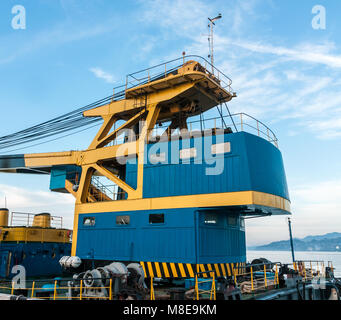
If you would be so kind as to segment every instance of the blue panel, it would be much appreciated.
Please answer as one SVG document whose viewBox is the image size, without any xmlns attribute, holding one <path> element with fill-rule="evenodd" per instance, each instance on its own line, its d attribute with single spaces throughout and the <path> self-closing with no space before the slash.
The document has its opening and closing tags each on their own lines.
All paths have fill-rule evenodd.
<svg viewBox="0 0 341 320">
<path fill-rule="evenodd" d="M 229 212 L 221 210 L 200 210 L 199 213 L 199 244 L 198 242 L 199 255 L 198 259 L 199 263 L 215 263 L 238 262 L 246 262 L 245 229 L 240 226 L 239 215 L 229 213 Z M 218 219 L 216 224 L 205 224 L 205 220 L 204 218 L 206 213 L 215 214 Z M 236 225 L 230 225 L 227 218 L 231 216 L 234 217 L 237 223 Z"/>
<path fill-rule="evenodd" d="M 180 262 L 193 263 L 195 260 L 195 234 L 193 209 L 183 209 L 181 210 L 147 211 L 116 213 L 101 213 L 85 215 L 80 215 L 77 244 L 77 255 L 84 259 L 112 260 L 131 261 L 147 261 Z M 149 225 L 149 213 L 165 213 L 165 224 Z M 116 225 L 116 215 L 130 215 L 130 225 Z M 88 216 L 95 217 L 95 226 L 83 226 L 83 218 Z"/>
<path fill-rule="evenodd" d="M 250 134 L 245 134 L 245 152 L 246 152 L 249 164 L 252 190 L 254 190 L 277 195 L 289 200 L 289 194 L 281 152 L 275 146 L 263 139 Z"/>
<path fill-rule="evenodd" d="M 64 189 L 65 187 L 66 174 L 66 170 L 65 169 L 55 168 L 55 167 L 51 169 L 50 184 L 50 190 L 55 190 Z"/>
<path fill-rule="evenodd" d="M 27 277 L 57 276 L 62 274 L 62 269 L 59 263 L 60 258 L 71 254 L 71 244 L 69 243 L 64 244 L 58 243 L 14 243 L 2 242 L 0 245 L 0 278 L 11 278 L 16 275 L 11 273 L 12 267 L 15 265 L 21 265 L 25 267 Z M 9 262 L 9 268 L 7 267 Z"/>
<path fill-rule="evenodd" d="M 137 160 L 136 158 L 132 158 L 132 159 L 127 160 L 126 169 L 126 183 L 133 188 L 136 189 L 137 185 Z"/>
<path fill-rule="evenodd" d="M 144 169 L 144 198 L 173 196 L 242 191 L 259 191 L 280 196 L 289 200 L 289 197 L 281 152 L 269 142 L 256 136 L 243 132 L 230 134 L 183 140 L 179 142 L 164 142 L 148 145 L 148 154 L 166 153 L 166 162 L 159 164 L 154 164 L 148 161 Z M 182 161 L 177 158 L 179 164 L 169 163 L 179 156 L 179 151 L 173 150 L 175 143 L 180 144 L 180 149 L 194 147 L 198 150 L 196 159 Z M 211 156 L 211 145 L 229 141 L 231 145 L 231 152 L 223 155 Z M 126 178 L 129 185 L 136 186 L 136 164 L 127 164 Z M 209 170 L 217 166 L 217 175 L 210 174 Z"/>
<path fill-rule="evenodd" d="M 211 228 L 197 224 L 199 214 L 196 208 L 189 209 L 173 209 L 157 211 L 140 211 L 116 213 L 101 213 L 80 215 L 78 224 L 77 255 L 82 259 L 108 260 L 115 261 L 145 261 L 191 263 L 245 262 L 245 231 L 238 228 L 228 228 L 224 225 L 216 228 Z M 150 225 L 148 215 L 153 213 L 165 213 L 165 219 L 164 224 Z M 130 215 L 130 225 L 116 225 L 116 217 L 120 215 Z M 87 217 L 95 217 L 95 226 L 83 226 L 83 219 Z M 226 215 L 223 210 L 220 214 L 224 220 Z"/>
<path fill-rule="evenodd" d="M 50 190 L 55 191 L 62 189 L 65 189 L 65 179 L 72 180 L 74 179 L 76 173 L 81 174 L 81 167 L 75 166 L 71 165 L 73 166 L 53 166 L 51 170 L 50 185 Z"/>
</svg>

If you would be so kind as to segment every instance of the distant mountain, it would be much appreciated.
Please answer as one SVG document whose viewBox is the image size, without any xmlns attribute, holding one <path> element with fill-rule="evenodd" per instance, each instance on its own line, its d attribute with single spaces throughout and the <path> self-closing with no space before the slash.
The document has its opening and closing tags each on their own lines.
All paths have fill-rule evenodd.
<svg viewBox="0 0 341 320">
<path fill-rule="evenodd" d="M 295 251 L 330 251 L 334 252 L 341 251 L 341 233 L 335 232 L 323 235 L 309 236 L 301 239 L 295 238 L 293 239 Z M 248 247 L 248 249 L 253 250 L 286 251 L 291 250 L 290 244 L 290 240 L 282 240 L 259 246 Z"/>
</svg>

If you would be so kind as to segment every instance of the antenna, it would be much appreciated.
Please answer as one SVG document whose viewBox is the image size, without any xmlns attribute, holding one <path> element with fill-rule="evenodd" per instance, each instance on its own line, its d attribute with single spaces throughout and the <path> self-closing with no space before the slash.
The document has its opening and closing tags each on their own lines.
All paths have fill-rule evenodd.
<svg viewBox="0 0 341 320">
<path fill-rule="evenodd" d="M 222 16 L 219 12 L 219 14 L 217 17 L 213 18 L 208 18 L 209 22 L 208 27 L 209 31 L 209 35 L 208 39 L 209 43 L 209 54 L 208 58 L 212 59 L 211 60 L 212 70 L 212 74 L 214 74 L 214 51 L 213 46 L 214 48 L 213 37 L 213 26 L 215 25 L 215 21 L 222 18 Z"/>
</svg>

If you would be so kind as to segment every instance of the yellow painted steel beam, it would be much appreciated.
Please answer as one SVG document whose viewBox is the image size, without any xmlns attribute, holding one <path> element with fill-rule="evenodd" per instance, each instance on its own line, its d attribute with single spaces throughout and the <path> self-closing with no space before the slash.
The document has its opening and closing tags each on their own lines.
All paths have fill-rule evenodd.
<svg viewBox="0 0 341 320">
<path fill-rule="evenodd" d="M 99 117 L 113 115 L 122 116 L 129 114 L 131 115 L 132 111 L 136 113 L 141 109 L 146 107 L 148 105 L 152 105 L 161 103 L 165 103 L 170 100 L 183 94 L 187 91 L 195 86 L 196 82 L 189 83 L 185 83 L 172 87 L 166 88 L 157 92 L 151 93 L 146 95 L 146 99 L 143 99 L 141 103 L 137 102 L 141 99 L 126 99 L 112 102 L 106 105 L 82 112 L 85 117 Z"/>
<path fill-rule="evenodd" d="M 145 144 L 146 146 L 147 138 L 148 134 L 155 125 L 160 112 L 160 108 L 156 103 L 148 108 L 148 113 L 145 124 L 142 129 L 140 135 L 138 145 L 139 143 L 138 161 L 137 170 L 137 184 L 136 193 L 133 195 L 135 199 L 143 197 L 143 182 L 144 164 Z"/>
<path fill-rule="evenodd" d="M 73 190 L 73 186 L 74 186 L 69 180 L 65 180 L 65 189 L 76 198 L 77 194 L 77 192 Z"/>
<path fill-rule="evenodd" d="M 139 112 L 125 123 L 118 128 L 112 133 L 106 136 L 99 140 L 98 141 L 98 145 L 97 143 L 96 148 L 104 147 L 107 144 L 111 141 L 115 139 L 119 133 L 120 134 L 125 129 L 129 128 L 137 123 L 145 113 L 145 110 Z"/>
<path fill-rule="evenodd" d="M 79 214 L 93 213 L 130 211 L 149 210 L 172 209 L 184 208 L 203 207 L 239 206 L 243 205 L 257 205 L 286 211 L 290 214 L 290 201 L 281 197 L 275 195 L 254 191 L 242 191 L 240 192 L 217 193 L 211 194 L 203 194 L 182 196 L 178 196 L 155 198 L 146 198 L 134 200 L 117 200 L 113 202 L 96 203 L 84 205 L 80 204 L 77 206 Z"/>
<path fill-rule="evenodd" d="M 96 164 L 94 164 L 93 167 L 95 169 L 109 179 L 119 186 L 122 189 L 128 193 L 128 199 L 130 195 L 136 191 L 132 188 L 130 186 L 120 179 L 110 171 L 103 167 Z"/>
<path fill-rule="evenodd" d="M 102 116 L 102 117 L 104 121 L 100 129 L 93 140 L 88 149 L 95 149 L 98 145 L 98 141 L 102 139 L 106 136 L 107 136 L 110 131 L 110 130 L 117 120 L 117 118 L 113 115 L 109 115 L 111 116 Z"/>
<path fill-rule="evenodd" d="M 25 154 L 24 158 L 25 160 L 25 166 L 28 167 L 39 167 L 57 165 L 69 165 L 76 164 L 80 154 L 78 151 L 69 151 L 67 152 L 59 152 L 45 153 L 29 154 Z"/>
</svg>

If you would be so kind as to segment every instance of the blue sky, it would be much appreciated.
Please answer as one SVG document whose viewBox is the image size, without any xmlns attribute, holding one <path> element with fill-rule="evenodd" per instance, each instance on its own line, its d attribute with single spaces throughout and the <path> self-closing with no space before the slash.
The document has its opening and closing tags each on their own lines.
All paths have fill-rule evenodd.
<svg viewBox="0 0 341 320">
<path fill-rule="evenodd" d="M 239 96 L 230 103 L 231 112 L 248 112 L 270 126 L 277 136 L 284 160 L 292 203 L 294 235 L 298 237 L 341 230 L 341 181 L 340 159 L 341 155 L 341 59 L 340 19 L 341 3 L 337 0 L 320 1 L 310 0 L 297 1 L 245 0 L 241 1 L 159 0 L 116 1 L 102 0 L 25 0 L 17 1 L 3 0 L 0 4 L 0 100 L 1 116 L 0 137 L 52 118 L 111 94 L 114 87 L 124 83 L 126 74 L 181 56 L 182 51 L 207 57 L 207 18 L 222 13 L 223 19 L 218 21 L 215 30 L 215 62 L 220 69 L 232 78 L 234 89 Z M 11 210 L 45 211 L 64 216 L 67 225 L 72 226 L 73 210 L 73 198 L 68 195 L 55 194 L 48 191 L 49 181 L 47 177 L 2 174 L 0 178 L 0 204 L 6 193 L 8 204 Z M 247 221 L 247 244 L 255 244 L 288 238 L 287 224 L 284 217 L 272 217 Z M 87 148 L 94 129 L 55 142 L 19 151 L 24 153 Z M 12 7 L 19 4 L 26 8 L 26 30 L 15 30 L 11 27 Z M 326 9 L 326 30 L 312 29 L 312 7 L 322 4 Z"/>
</svg>

